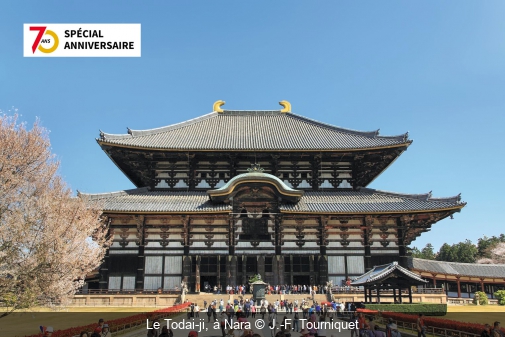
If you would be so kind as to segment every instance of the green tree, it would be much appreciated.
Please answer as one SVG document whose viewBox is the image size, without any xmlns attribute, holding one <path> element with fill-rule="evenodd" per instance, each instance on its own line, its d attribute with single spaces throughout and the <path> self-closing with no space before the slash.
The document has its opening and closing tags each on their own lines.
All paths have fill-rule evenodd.
<svg viewBox="0 0 505 337">
<path fill-rule="evenodd" d="M 435 254 L 433 244 L 429 243 L 421 250 L 421 255 L 423 259 L 434 260 L 435 260 L 436 256 L 436 252 Z"/>
<path fill-rule="evenodd" d="M 477 255 L 477 247 L 469 240 L 465 240 L 464 242 L 460 242 L 456 244 L 450 245 L 446 243 L 443 244 L 438 253 L 436 259 L 440 261 L 454 262 L 471 263 L 475 263 Z"/>
<path fill-rule="evenodd" d="M 428 243 L 425 247 L 420 250 L 416 247 L 410 248 L 411 256 L 417 258 L 432 260 L 435 260 L 436 254 L 434 251 L 434 246 L 430 243 Z"/>
<path fill-rule="evenodd" d="M 441 247 L 438 254 L 437 255 L 436 259 L 440 261 L 444 261 L 453 262 L 456 260 L 456 255 L 454 247 L 454 245 L 452 246 L 446 243 L 444 243 Z"/>
</svg>

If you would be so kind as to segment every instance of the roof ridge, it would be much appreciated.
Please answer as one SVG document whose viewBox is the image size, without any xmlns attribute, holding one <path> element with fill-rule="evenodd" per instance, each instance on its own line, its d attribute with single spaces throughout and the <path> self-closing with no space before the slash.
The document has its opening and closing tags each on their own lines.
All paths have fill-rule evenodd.
<svg viewBox="0 0 505 337">
<path fill-rule="evenodd" d="M 300 115 L 293 113 L 287 113 L 286 115 L 309 123 L 314 125 L 323 127 L 331 129 L 337 131 L 354 135 L 363 136 L 369 138 L 396 139 L 396 140 L 408 142 L 412 142 L 412 140 L 408 140 L 408 131 L 404 134 L 399 135 L 387 136 L 380 136 L 379 133 L 380 129 L 372 131 L 362 131 L 351 129 L 341 127 L 326 123 L 313 119 Z"/>
<path fill-rule="evenodd" d="M 386 136 L 379 136 L 379 129 L 372 131 L 362 131 L 345 128 L 326 123 L 300 115 L 293 113 L 282 113 L 281 110 L 224 110 L 221 113 L 213 112 L 181 122 L 157 128 L 142 130 L 134 130 L 127 127 L 127 134 L 116 134 L 106 133 L 100 130 L 100 138 L 96 140 L 113 140 L 126 139 L 134 137 L 139 137 L 156 134 L 182 128 L 205 120 L 210 118 L 217 117 L 221 115 L 226 116 L 243 116 L 260 114 L 285 116 L 288 118 L 293 118 L 320 127 L 335 131 L 364 137 L 374 139 L 390 139 L 410 143 L 413 141 L 408 139 L 408 132 L 400 135 Z"/>
<path fill-rule="evenodd" d="M 77 196 L 81 198 L 84 198 L 88 200 L 96 200 L 105 199 L 111 197 L 121 196 L 124 195 L 137 194 L 149 191 L 148 187 L 142 187 L 140 188 L 130 189 L 111 192 L 99 193 L 83 193 L 79 191 L 77 191 Z"/>
<path fill-rule="evenodd" d="M 460 265 L 471 265 L 484 266 L 488 266 L 492 267 L 501 266 L 505 267 L 505 264 L 491 264 L 475 263 L 455 262 L 449 261 L 445 261 L 433 260 L 411 257 L 413 259 L 432 262 L 439 263 L 451 264 Z"/>
<path fill-rule="evenodd" d="M 173 130 L 188 126 L 207 119 L 218 116 L 218 113 L 214 112 L 209 113 L 201 116 L 196 117 L 192 119 L 177 123 L 157 128 L 142 130 L 134 130 L 127 128 L 129 134 L 110 134 L 100 131 L 100 139 L 102 140 L 121 139 L 151 135 Z"/>
<path fill-rule="evenodd" d="M 362 191 L 366 193 L 377 193 L 385 195 L 401 197 L 418 200 L 438 202 L 460 203 L 461 199 L 461 193 L 456 196 L 449 197 L 433 198 L 432 195 L 432 191 L 425 193 L 416 194 L 404 193 L 394 192 L 375 189 L 364 187 L 358 187 L 359 191 Z"/>
</svg>

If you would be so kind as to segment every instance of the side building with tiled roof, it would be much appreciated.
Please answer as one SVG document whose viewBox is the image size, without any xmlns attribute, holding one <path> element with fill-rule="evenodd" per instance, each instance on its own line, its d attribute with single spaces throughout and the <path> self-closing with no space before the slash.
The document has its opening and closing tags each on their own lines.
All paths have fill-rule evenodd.
<svg viewBox="0 0 505 337">
<path fill-rule="evenodd" d="M 494 293 L 499 290 L 505 290 L 505 264 L 489 264 L 463 263 L 429 260 L 409 257 L 407 261 L 407 267 L 411 270 L 419 274 L 424 278 L 430 281 L 433 288 L 443 288 L 449 298 L 472 298 L 476 291 L 480 291 L 485 292 L 489 299 L 495 298 Z"/>
<path fill-rule="evenodd" d="M 114 241 L 100 270 L 99 287 L 104 290 L 140 290 L 145 291 L 173 289 L 186 281 L 191 291 L 200 291 L 206 285 L 222 287 L 245 284 L 251 276 L 259 273 L 270 284 L 322 285 L 331 280 L 336 285 L 347 279 L 363 274 L 374 266 L 398 261 L 404 268 L 407 263 L 406 246 L 438 221 L 459 212 L 465 205 L 458 196 L 447 198 L 433 198 L 431 193 L 411 195 L 371 189 L 366 187 L 404 152 L 412 142 L 406 134 L 395 136 L 381 136 L 378 131 L 362 132 L 334 126 L 291 113 L 289 103 L 283 101 L 284 110 L 250 111 L 221 110 L 222 101 L 215 103 L 213 112 L 185 122 L 151 130 L 138 131 L 129 129 L 126 135 L 113 135 L 101 132 L 97 141 L 101 148 L 137 188 L 105 194 L 79 194 L 83 198 L 100 202 L 103 206 Z"/>
</svg>

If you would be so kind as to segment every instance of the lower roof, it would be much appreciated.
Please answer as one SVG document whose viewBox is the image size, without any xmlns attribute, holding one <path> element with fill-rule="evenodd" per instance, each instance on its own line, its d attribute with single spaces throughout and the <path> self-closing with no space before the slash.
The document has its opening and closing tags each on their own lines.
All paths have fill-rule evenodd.
<svg viewBox="0 0 505 337">
<path fill-rule="evenodd" d="M 466 263 L 448 262 L 444 261 L 428 260 L 416 258 L 408 258 L 408 265 L 409 269 L 413 269 L 422 272 L 427 272 L 440 275 L 441 274 L 447 275 L 477 277 L 500 278 L 505 278 L 505 264 L 486 264 Z"/>
<path fill-rule="evenodd" d="M 415 212 L 452 210 L 457 211 L 463 207 L 466 203 L 460 201 L 460 196 L 440 199 L 432 198 L 430 193 L 418 195 L 402 194 L 387 192 L 365 188 L 355 191 L 306 191 L 298 203 L 284 203 L 280 205 L 280 211 L 284 213 L 344 214 L 404 213 Z M 228 213 L 232 211 L 231 205 L 223 203 L 214 203 L 210 201 L 207 193 L 203 191 L 150 191 L 146 188 L 134 189 L 110 193 L 96 194 L 79 194 L 79 196 L 91 200 L 102 200 L 102 206 L 105 212 L 138 213 Z"/>
<path fill-rule="evenodd" d="M 412 284 L 420 284 L 427 283 L 427 281 L 423 280 L 420 276 L 402 267 L 397 262 L 393 262 L 389 264 L 375 266 L 369 271 L 353 280 L 354 281 L 350 284 L 354 286 L 371 285 L 376 285 L 381 283 L 385 281 L 394 273 L 396 277 L 401 277 L 407 281 Z"/>
</svg>

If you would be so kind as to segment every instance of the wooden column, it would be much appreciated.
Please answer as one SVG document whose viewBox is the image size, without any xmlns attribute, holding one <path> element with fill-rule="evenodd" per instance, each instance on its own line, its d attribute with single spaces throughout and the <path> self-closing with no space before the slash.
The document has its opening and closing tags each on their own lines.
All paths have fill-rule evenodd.
<svg viewBox="0 0 505 337">
<path fill-rule="evenodd" d="M 272 286 L 278 285 L 279 283 L 279 277 L 277 255 L 274 255 L 272 259 L 272 264 L 273 278 L 273 282 Z"/>
<path fill-rule="evenodd" d="M 104 289 L 102 290 L 108 289 L 108 283 L 109 271 L 108 273 L 110 261 L 109 254 L 109 250 L 107 250 L 104 257 L 104 261 L 101 266 L 99 271 L 100 275 L 99 285 L 99 289 Z"/>
<path fill-rule="evenodd" d="M 195 292 L 200 292 L 200 256 L 196 256 L 196 264 L 195 281 Z"/>
<path fill-rule="evenodd" d="M 381 286 L 377 287 L 377 303 L 380 304 L 380 287 Z"/>
<path fill-rule="evenodd" d="M 274 218 L 274 225 L 275 245 L 275 255 L 281 255 L 282 253 L 282 247 L 281 249 L 282 241 L 282 225 L 281 227 L 282 220 L 282 216 L 278 215 L 277 214 Z"/>
<path fill-rule="evenodd" d="M 412 303 L 412 290 L 410 285 L 408 288 L 409 303 Z"/>
<path fill-rule="evenodd" d="M 237 285 L 237 278 L 236 280 L 237 274 L 237 260 L 236 256 L 231 255 L 227 255 L 227 285 L 233 286 Z"/>
<path fill-rule="evenodd" d="M 261 255 L 257 257 L 257 270 L 258 274 L 260 274 L 262 278 L 262 280 L 265 280 L 265 257 L 262 255 Z"/>
<path fill-rule="evenodd" d="M 146 234 L 145 223 L 145 217 L 141 215 L 136 217 L 137 233 L 137 243 L 139 247 L 139 250 L 137 262 L 136 284 L 135 286 L 136 290 L 142 291 L 144 288 L 145 263 L 145 243 L 146 245 L 145 238 Z"/>
<path fill-rule="evenodd" d="M 480 283 L 481 291 L 484 292 L 485 292 L 485 289 L 483 279 L 480 279 Z"/>
<path fill-rule="evenodd" d="M 371 247 L 370 240 L 372 233 L 371 233 L 374 220 L 372 216 L 366 216 L 364 220 L 364 226 L 362 227 L 364 248 L 364 257 L 365 273 L 373 268 L 371 260 Z"/>
<path fill-rule="evenodd" d="M 314 274 L 314 257 L 315 256 L 311 255 L 309 257 L 309 269 L 311 277 L 310 278 L 312 281 L 310 285 L 313 286 L 316 280 L 315 280 L 313 276 Z"/>
<path fill-rule="evenodd" d="M 364 286 L 364 302 L 367 303 L 368 303 L 367 298 L 368 297 L 367 288 L 368 287 Z"/>
<path fill-rule="evenodd" d="M 277 272 L 279 273 L 278 282 L 279 280 L 279 285 L 281 285 L 285 284 L 284 279 L 284 257 L 281 255 L 277 255 L 276 258 L 278 260 L 277 263 Z"/>
<path fill-rule="evenodd" d="M 400 304 L 404 303 L 402 301 L 402 291 L 401 287 L 398 288 L 399 298 L 399 302 Z"/>
<path fill-rule="evenodd" d="M 461 293 L 460 280 L 461 279 L 457 278 L 457 288 L 458 298 L 461 298 Z"/>
<path fill-rule="evenodd" d="M 393 289 L 393 298 L 395 304 L 397 301 L 396 292 L 396 288 L 393 287 L 392 291 Z"/>
<path fill-rule="evenodd" d="M 183 270 L 182 268 L 183 276 L 182 274 L 183 281 L 187 282 L 188 290 L 193 288 L 192 287 L 190 288 L 191 277 L 192 269 L 191 256 L 185 255 L 181 258 L 183 258 Z"/>
<path fill-rule="evenodd" d="M 401 218 L 397 220 L 397 235 L 399 255 L 399 265 L 405 268 L 407 268 L 407 254 L 405 244 L 405 239 L 406 229 L 411 224 L 409 223 L 413 220 L 411 216 L 406 215 L 401 217 Z"/>
<path fill-rule="evenodd" d="M 246 277 L 247 269 L 247 257 L 246 255 L 242 255 L 242 269 L 241 271 L 242 275 L 241 280 L 241 284 L 246 285 L 247 283 L 247 275 Z"/>
<path fill-rule="evenodd" d="M 221 273 L 220 269 L 221 265 L 220 262 L 221 256 L 219 255 L 217 255 L 217 284 L 218 290 L 221 286 Z"/>
<path fill-rule="evenodd" d="M 436 288 L 436 280 L 435 276 L 437 275 L 433 274 L 432 273 L 433 281 L 433 287 Z"/>
</svg>

